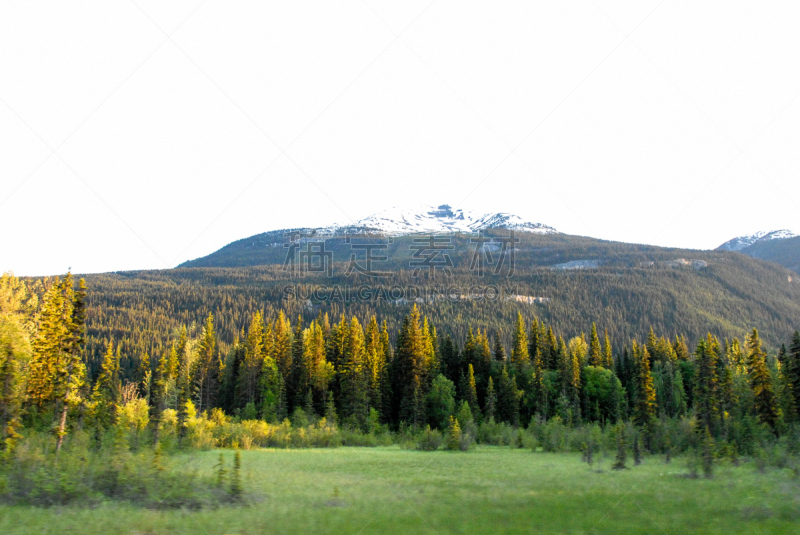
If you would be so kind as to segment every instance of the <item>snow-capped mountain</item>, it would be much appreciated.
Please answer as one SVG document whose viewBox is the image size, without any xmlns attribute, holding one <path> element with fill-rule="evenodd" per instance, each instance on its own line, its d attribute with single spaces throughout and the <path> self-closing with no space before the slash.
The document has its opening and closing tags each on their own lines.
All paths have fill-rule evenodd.
<svg viewBox="0 0 800 535">
<path fill-rule="evenodd" d="M 392 207 L 360 220 L 352 224 L 331 226 L 320 230 L 320 234 L 335 234 L 337 230 L 345 227 L 365 228 L 389 235 L 400 235 L 420 233 L 470 233 L 493 228 L 502 228 L 542 234 L 557 233 L 556 229 L 543 224 L 526 221 L 516 215 L 505 213 L 490 213 L 480 214 L 460 209 L 454 209 L 448 205 L 411 208 Z"/>
<path fill-rule="evenodd" d="M 717 250 L 740 251 L 751 246 L 758 242 L 764 242 L 772 240 L 796 237 L 797 235 L 789 230 L 783 229 L 784 230 L 766 231 L 760 231 L 750 235 L 737 237 L 726 242 L 718 247 Z"/>
</svg>

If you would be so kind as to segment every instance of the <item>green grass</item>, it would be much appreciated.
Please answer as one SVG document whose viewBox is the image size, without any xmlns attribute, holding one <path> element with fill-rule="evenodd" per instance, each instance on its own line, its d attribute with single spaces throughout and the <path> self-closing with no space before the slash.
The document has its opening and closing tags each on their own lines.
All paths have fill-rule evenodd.
<svg viewBox="0 0 800 535">
<path fill-rule="evenodd" d="M 251 504 L 196 512 L 149 510 L 111 503 L 95 508 L 62 508 L 0 507 L 0 534 L 130 533 L 245 534 L 278 533 L 756 533 L 800 533 L 800 484 L 789 470 L 770 469 L 762 475 L 748 462 L 739 467 L 719 462 L 713 480 L 684 478 L 685 464 L 680 458 L 666 465 L 661 458 L 647 456 L 641 466 L 622 471 L 609 470 L 613 459 L 597 457 L 593 468 L 580 461 L 579 455 L 543 453 L 484 446 L 469 452 L 417 452 L 392 447 L 242 451 L 243 483 Z M 195 452 L 178 460 L 185 468 L 210 476 L 220 452 Z M 229 469 L 233 452 L 224 451 Z"/>
</svg>

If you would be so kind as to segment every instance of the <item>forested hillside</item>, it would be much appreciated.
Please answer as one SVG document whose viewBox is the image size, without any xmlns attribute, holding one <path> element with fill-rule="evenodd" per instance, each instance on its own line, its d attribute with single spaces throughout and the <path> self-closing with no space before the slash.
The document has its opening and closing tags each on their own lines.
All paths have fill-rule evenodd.
<svg viewBox="0 0 800 535">
<path fill-rule="evenodd" d="M 759 241 L 739 251 L 752 257 L 777 263 L 792 270 L 797 273 L 800 273 L 800 236 L 777 240 Z"/>
<path fill-rule="evenodd" d="M 505 289 L 508 294 L 542 297 L 550 300 L 531 304 L 506 300 L 507 295 L 485 300 L 441 299 L 419 304 L 437 330 L 463 340 L 470 327 L 487 331 L 510 344 L 509 326 L 519 311 L 528 321 L 537 315 L 569 338 L 586 332 L 593 321 L 607 331 L 615 344 L 646 335 L 651 327 L 659 334 L 674 336 L 681 333 L 693 340 L 710 331 L 723 338 L 741 337 L 751 326 L 758 325 L 768 347 L 777 348 L 793 332 L 800 317 L 800 283 L 784 269 L 735 253 L 686 253 L 685 257 L 706 259 L 707 268 L 670 263 L 680 253 L 649 248 L 613 256 L 615 263 L 591 269 L 564 270 L 526 265 L 520 253 L 513 277 L 476 276 L 466 265 L 452 269 L 452 277 L 441 277 L 431 281 L 415 276 L 406 268 L 389 280 L 378 280 L 376 287 L 386 292 L 372 292 L 364 302 L 346 290 L 377 282 L 365 276 L 343 276 L 344 266 L 336 263 L 331 278 L 315 273 L 293 278 L 279 265 L 236 268 L 182 268 L 170 270 L 91 275 L 86 277 L 89 286 L 88 349 L 90 368 L 95 369 L 107 341 L 117 340 L 124 370 L 135 369 L 142 354 L 158 354 L 182 326 L 200 326 L 209 312 L 215 315 L 220 343 L 227 347 L 247 324 L 254 311 L 261 311 L 266 318 L 274 318 L 281 309 L 294 320 L 301 315 L 305 325 L 322 312 L 333 318 L 345 311 L 364 322 L 373 314 L 386 323 L 394 334 L 411 304 L 384 299 L 392 287 L 431 289 L 436 294 L 449 286 L 461 289 L 492 286 Z M 587 248 L 584 252 L 553 252 L 560 260 L 586 258 L 598 253 Z M 286 299 L 286 285 L 292 286 L 298 299 Z M 592 247 L 612 247 L 596 240 Z M 329 289 L 339 287 L 340 294 Z"/>
</svg>

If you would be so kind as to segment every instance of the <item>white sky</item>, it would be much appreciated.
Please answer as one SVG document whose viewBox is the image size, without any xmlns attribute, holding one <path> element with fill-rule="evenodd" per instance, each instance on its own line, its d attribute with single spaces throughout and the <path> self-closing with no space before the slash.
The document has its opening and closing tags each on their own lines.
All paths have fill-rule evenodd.
<svg viewBox="0 0 800 535">
<path fill-rule="evenodd" d="M 4 0 L 0 5 L 0 269 L 28 275 L 170 267 L 207 254 L 232 241 L 268 230 L 357 220 L 392 205 L 447 204 L 480 211 L 505 211 L 574 234 L 659 245 L 712 248 L 732 237 L 760 230 L 800 228 L 800 2 L 701 2 L 680 0 L 469 2 L 462 0 L 315 2 L 115 0 L 52 2 Z"/>
</svg>

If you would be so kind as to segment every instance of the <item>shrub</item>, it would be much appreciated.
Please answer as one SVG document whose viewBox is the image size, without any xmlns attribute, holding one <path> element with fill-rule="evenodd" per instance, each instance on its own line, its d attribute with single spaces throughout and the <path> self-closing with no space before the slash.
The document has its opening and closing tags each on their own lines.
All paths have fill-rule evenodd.
<svg viewBox="0 0 800 535">
<path fill-rule="evenodd" d="M 441 432 L 435 429 L 431 429 L 430 426 L 427 426 L 417 444 L 417 449 L 424 451 L 436 451 L 441 447 L 444 441 Z"/>
<path fill-rule="evenodd" d="M 44 506 L 76 504 L 93 505 L 106 500 L 117 500 L 155 509 L 181 508 L 196 509 L 230 501 L 228 494 L 216 488 L 214 482 L 177 469 L 171 459 L 162 458 L 161 449 L 142 448 L 137 452 L 132 452 L 124 441 L 117 440 L 110 446 L 90 448 L 91 440 L 86 432 L 74 432 L 67 440 L 59 453 L 55 454 L 52 437 L 45 433 L 29 436 L 5 462 L 0 470 L 0 502 L 10 504 Z"/>
</svg>

